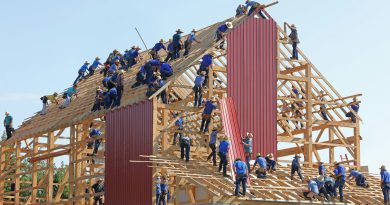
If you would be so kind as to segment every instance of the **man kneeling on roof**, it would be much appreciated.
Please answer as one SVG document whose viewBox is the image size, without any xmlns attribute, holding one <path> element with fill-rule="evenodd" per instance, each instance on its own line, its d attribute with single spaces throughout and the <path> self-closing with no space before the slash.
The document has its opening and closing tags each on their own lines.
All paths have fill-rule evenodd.
<svg viewBox="0 0 390 205">
<path fill-rule="evenodd" d="M 309 178 L 311 177 L 306 176 L 304 180 L 302 180 L 308 184 L 308 189 L 302 193 L 305 199 L 314 200 L 316 200 L 316 196 L 320 195 L 319 194 L 318 186 L 316 182 L 312 179 Z"/>
<path fill-rule="evenodd" d="M 265 159 L 267 163 L 267 171 L 273 173 L 271 172 L 276 171 L 276 164 L 277 164 L 274 158 L 274 157 L 273 153 L 268 154 L 265 158 Z"/>
<path fill-rule="evenodd" d="M 357 186 L 362 186 L 360 187 L 368 188 L 369 186 L 369 185 L 366 181 L 366 177 L 360 172 L 355 169 L 357 168 L 351 168 L 350 171 L 350 173 L 347 179 L 348 180 L 350 181 L 355 180 Z"/>
<path fill-rule="evenodd" d="M 59 104 L 57 99 L 58 93 L 54 92 L 55 93 L 51 95 L 47 95 L 40 98 L 42 101 L 43 105 L 42 109 L 40 113 L 41 115 L 45 115 L 46 114 L 46 110 L 49 102 L 52 103 L 56 103 L 57 105 Z"/>
<path fill-rule="evenodd" d="M 266 178 L 266 172 L 267 164 L 265 158 L 264 159 L 260 153 L 259 154 L 258 152 L 257 157 L 253 166 L 252 171 L 255 170 L 257 164 L 259 165 L 259 169 L 256 170 L 257 179 L 258 178 Z"/>
<path fill-rule="evenodd" d="M 71 102 L 71 99 L 73 95 L 77 98 L 78 97 L 77 95 L 78 91 L 77 88 L 77 84 L 74 85 L 66 90 L 63 95 L 64 101 L 60 106 L 60 107 L 58 108 L 63 109 L 69 106 Z"/>
</svg>

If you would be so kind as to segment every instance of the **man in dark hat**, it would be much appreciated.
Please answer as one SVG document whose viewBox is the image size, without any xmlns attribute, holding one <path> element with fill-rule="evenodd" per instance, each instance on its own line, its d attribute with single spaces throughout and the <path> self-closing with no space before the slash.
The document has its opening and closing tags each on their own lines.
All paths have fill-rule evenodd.
<svg viewBox="0 0 390 205">
<path fill-rule="evenodd" d="M 301 172 L 301 168 L 299 160 L 301 158 L 297 153 L 294 157 L 293 161 L 292 159 L 291 170 L 291 180 L 294 180 L 294 176 L 295 172 L 297 172 L 299 177 L 303 182 L 303 177 Z"/>
<path fill-rule="evenodd" d="M 297 28 L 296 28 L 295 24 L 292 24 L 291 27 L 291 32 L 289 36 L 290 40 L 291 44 L 292 42 L 293 51 L 292 51 L 293 53 L 291 59 L 292 59 L 298 60 L 298 55 L 297 46 L 300 42 L 298 36 Z"/>
<path fill-rule="evenodd" d="M 196 31 L 194 28 L 189 35 L 187 37 L 186 41 L 184 43 L 185 52 L 184 52 L 183 56 L 187 56 L 189 53 L 192 47 L 192 43 L 195 42 L 199 43 L 201 42 L 196 39 Z"/>
<path fill-rule="evenodd" d="M 184 33 L 179 29 L 177 31 L 176 29 L 176 34 L 173 35 L 172 40 L 174 52 L 173 59 L 181 58 L 180 57 L 180 50 L 182 49 L 183 45 L 182 39 L 181 41 L 182 35 L 180 34 Z"/>
</svg>

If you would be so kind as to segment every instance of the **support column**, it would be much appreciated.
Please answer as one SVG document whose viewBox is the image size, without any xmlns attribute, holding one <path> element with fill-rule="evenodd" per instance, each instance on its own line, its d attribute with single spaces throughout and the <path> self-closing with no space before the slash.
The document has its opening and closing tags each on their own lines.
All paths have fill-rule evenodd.
<svg viewBox="0 0 390 205">
<path fill-rule="evenodd" d="M 46 197 L 46 201 L 49 203 L 53 202 L 53 189 L 54 171 L 54 159 L 53 157 L 49 157 L 47 161 L 47 168 L 48 166 L 47 172 L 48 170 L 47 179 Z M 48 135 L 47 148 L 49 152 L 50 154 L 51 152 L 51 151 L 54 147 L 55 138 L 53 132 L 52 132 L 48 133 Z"/>
<path fill-rule="evenodd" d="M 312 101 L 311 80 L 311 67 L 309 64 L 306 68 L 306 77 L 307 81 L 306 83 L 305 92 L 307 100 L 306 107 L 306 119 L 307 121 L 306 126 L 306 130 L 304 136 L 305 138 L 304 155 L 305 162 L 308 162 L 308 166 L 312 168 L 313 162 L 312 156 L 313 154 L 312 126 Z"/>
<path fill-rule="evenodd" d="M 75 160 L 76 148 L 75 144 L 76 140 L 75 133 L 76 132 L 75 127 L 73 124 L 71 127 L 70 125 L 70 148 L 71 150 L 69 156 L 69 198 L 68 198 L 69 200 L 68 205 L 72 205 L 75 204 L 71 200 L 75 194 L 75 163 L 74 165 Z"/>
<path fill-rule="evenodd" d="M 16 165 L 15 174 L 15 192 L 14 197 L 15 204 L 19 204 L 20 202 L 20 191 L 19 193 L 20 187 L 20 170 L 21 162 L 20 158 L 21 148 L 21 142 L 17 142 L 16 145 L 16 160 L 15 167 Z"/>
<path fill-rule="evenodd" d="M 0 177 L 0 205 L 3 205 L 4 201 L 4 197 L 5 181 L 5 177 Z M 0 156 L 0 170 L 4 170 L 5 166 L 5 147 L 3 146 L 1 147 Z"/>
<path fill-rule="evenodd" d="M 38 175 L 37 171 L 34 171 L 32 174 L 32 185 L 33 189 L 31 195 L 31 204 L 35 204 L 36 203 L 37 193 L 37 189 Z M 38 145 L 37 147 L 38 141 L 38 137 L 34 137 L 33 140 L 33 156 L 36 156 L 36 154 L 38 151 Z M 32 170 L 37 170 L 38 168 L 38 163 L 35 161 L 34 161 L 32 166 Z"/>
<path fill-rule="evenodd" d="M 335 159 L 334 150 L 334 146 L 330 146 L 329 149 L 329 163 L 331 164 L 333 163 Z M 329 127 L 329 142 L 331 142 L 332 143 L 334 139 L 334 134 L 333 127 Z"/>
<path fill-rule="evenodd" d="M 360 124 L 359 119 L 356 119 L 356 123 L 357 125 L 354 129 L 354 151 L 355 157 L 354 155 L 355 161 L 355 166 L 360 167 L 361 163 L 360 165 Z"/>
</svg>

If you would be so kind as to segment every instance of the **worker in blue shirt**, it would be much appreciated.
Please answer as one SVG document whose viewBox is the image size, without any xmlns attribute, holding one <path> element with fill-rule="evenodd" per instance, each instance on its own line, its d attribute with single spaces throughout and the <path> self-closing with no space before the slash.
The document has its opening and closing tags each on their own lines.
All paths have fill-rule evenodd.
<svg viewBox="0 0 390 205">
<path fill-rule="evenodd" d="M 240 159 L 242 158 L 237 158 L 236 160 L 235 158 L 234 166 L 233 166 L 236 179 L 235 185 L 236 184 L 235 192 L 235 196 L 239 196 L 240 184 L 242 184 L 243 189 L 242 196 L 245 196 L 246 194 L 246 186 L 248 174 L 248 168 L 245 163 Z"/>
<path fill-rule="evenodd" d="M 335 183 L 334 178 L 333 178 L 329 176 L 325 176 L 324 179 L 324 186 L 328 194 L 329 195 L 333 197 L 334 196 L 334 192 L 333 188 Z"/>
<path fill-rule="evenodd" d="M 301 166 L 299 160 L 301 157 L 297 154 L 296 154 L 293 159 L 291 165 L 291 180 L 294 180 L 294 177 L 293 177 L 296 171 L 297 172 L 299 177 L 303 182 L 303 177 L 301 171 Z"/>
<path fill-rule="evenodd" d="M 235 17 L 239 17 L 245 14 L 246 14 L 247 10 L 247 9 L 244 5 L 240 4 L 239 4 L 236 10 L 236 14 Z"/>
<path fill-rule="evenodd" d="M 93 139 L 102 135 L 102 133 L 99 129 L 93 128 L 93 125 L 91 125 L 90 129 L 89 138 Z M 101 139 L 95 139 L 93 143 L 94 147 L 93 151 L 93 155 L 96 155 L 98 151 L 98 149 L 101 143 Z M 91 143 L 88 143 L 88 147 L 90 147 Z"/>
<path fill-rule="evenodd" d="M 181 34 L 183 33 L 179 28 L 177 31 L 176 29 L 176 34 L 173 35 L 172 39 L 173 47 L 174 51 L 173 58 L 174 59 L 180 58 L 180 50 L 182 49 L 183 45 L 183 43 L 181 39 L 182 38 Z"/>
<path fill-rule="evenodd" d="M 212 158 L 213 166 L 217 166 L 216 157 L 216 143 L 218 136 L 218 132 L 221 131 L 221 128 L 216 127 L 214 128 L 213 129 L 211 135 L 210 133 L 209 142 L 209 146 L 212 151 L 207 158 L 207 162 L 208 161 Z"/>
<path fill-rule="evenodd" d="M 206 102 L 204 110 L 202 116 L 202 121 L 201 123 L 200 132 L 202 132 L 206 133 L 208 131 L 208 127 L 212 117 L 212 114 L 213 110 L 217 108 L 216 102 L 216 98 L 214 96 L 212 99 Z"/>
<path fill-rule="evenodd" d="M 319 194 L 318 186 L 316 182 L 313 180 L 309 178 L 311 177 L 306 177 L 304 178 L 306 179 L 302 180 L 308 184 L 308 190 L 303 192 L 303 194 L 306 200 L 307 199 L 312 200 L 312 199 L 316 199 L 316 195 L 317 197 Z"/>
<path fill-rule="evenodd" d="M 120 66 L 120 62 L 119 60 L 115 60 L 114 62 L 110 67 L 108 71 L 108 73 L 113 74 L 119 70 Z"/>
<path fill-rule="evenodd" d="M 227 157 L 230 147 L 229 139 L 226 135 L 220 143 L 219 146 L 219 150 L 218 155 L 220 158 L 219 168 L 218 170 L 220 173 L 223 168 L 223 175 L 224 177 L 228 177 L 227 172 L 227 163 L 228 165 Z"/>
<path fill-rule="evenodd" d="M 88 61 L 84 61 L 86 62 L 81 67 L 78 72 L 78 75 L 73 84 L 73 85 L 77 84 L 79 80 L 84 79 L 85 75 L 85 74 L 88 69 L 89 62 Z"/>
<path fill-rule="evenodd" d="M 347 179 L 348 180 L 350 181 L 355 180 L 357 186 L 363 187 L 366 188 L 370 187 L 369 186 L 367 182 L 366 184 L 366 177 L 360 172 L 355 169 L 357 168 L 350 168 L 350 173 Z"/>
<path fill-rule="evenodd" d="M 352 102 L 350 103 L 349 104 L 349 105 L 353 111 L 357 114 L 359 111 L 360 105 L 360 101 L 359 103 L 356 97 L 354 97 Z M 351 119 L 354 124 L 355 122 L 356 124 L 356 117 L 354 113 L 350 112 L 349 111 L 346 115 L 346 117 L 352 118 Z"/>
<path fill-rule="evenodd" d="M 189 53 L 192 47 L 193 42 L 195 42 L 199 43 L 201 42 L 196 39 L 196 32 L 197 32 L 194 28 L 189 35 L 188 34 L 187 38 L 184 43 L 185 52 L 184 52 L 183 56 L 187 56 Z"/>
<path fill-rule="evenodd" d="M 169 77 L 173 75 L 173 70 L 170 64 L 168 63 L 166 63 L 162 62 L 160 66 L 160 72 L 163 79 L 164 80 L 165 80 Z"/>
<path fill-rule="evenodd" d="M 71 101 L 73 94 L 76 98 L 78 97 L 77 92 L 78 94 L 77 85 L 76 83 L 75 85 L 74 85 L 66 90 L 63 95 L 64 102 L 61 104 L 59 108 L 62 109 L 63 109 L 69 106 L 71 102 Z"/>
<path fill-rule="evenodd" d="M 346 181 L 346 174 L 344 166 L 341 163 L 337 162 L 335 164 L 335 169 L 337 170 L 335 174 L 336 174 L 335 177 L 334 194 L 336 198 L 337 196 L 337 189 L 339 189 L 340 198 L 340 202 L 343 202 L 344 200 L 344 192 L 343 194 L 344 185 Z"/>
<path fill-rule="evenodd" d="M 251 8 L 249 9 L 248 16 L 249 16 L 259 8 L 260 8 L 259 13 L 258 11 L 258 15 L 264 19 L 266 19 L 265 15 L 263 14 L 261 9 L 265 8 L 264 7 L 264 5 L 262 5 L 259 3 L 255 1 L 246 0 L 245 5 L 246 3 L 246 8 L 247 10 L 250 6 Z M 256 18 L 258 18 L 257 14 L 255 17 Z"/>
<path fill-rule="evenodd" d="M 178 113 L 174 113 L 173 116 L 173 118 L 177 118 L 177 120 L 175 122 L 175 126 L 177 131 L 181 131 L 183 130 L 184 122 L 184 121 L 182 117 L 178 117 Z M 179 136 L 179 141 L 180 141 L 183 135 L 183 133 L 181 132 L 175 132 L 174 135 L 173 141 L 173 145 L 176 145 L 177 141 L 177 136 Z"/>
<path fill-rule="evenodd" d="M 166 89 L 165 89 L 161 91 L 158 97 L 161 97 L 161 99 L 164 104 L 168 104 L 168 95 Z M 159 77 L 158 75 L 157 80 L 157 85 L 156 90 L 158 90 L 164 86 L 165 84 L 165 82 L 160 75 Z"/>
<path fill-rule="evenodd" d="M 112 87 L 114 88 L 109 89 L 108 94 L 108 98 L 106 102 L 105 109 L 109 109 L 110 108 L 115 107 L 115 103 L 117 96 L 117 91 L 116 87 Z"/>
<path fill-rule="evenodd" d="M 384 204 L 390 204 L 389 194 L 390 188 L 390 173 L 387 171 L 385 166 L 383 164 L 380 169 L 381 183 L 381 187 L 383 192 L 384 198 Z"/>
<path fill-rule="evenodd" d="M 256 170 L 257 179 L 258 178 L 265 178 L 266 176 L 266 172 L 267 164 L 265 159 L 259 152 L 255 161 L 255 162 L 251 171 L 255 170 L 257 164 L 259 165 L 259 169 Z"/>
<path fill-rule="evenodd" d="M 128 65 L 129 68 L 138 63 L 139 60 L 141 59 L 139 55 L 139 51 L 142 49 L 138 46 L 137 45 L 134 49 L 134 51 L 129 54 L 129 58 Z"/>
<path fill-rule="evenodd" d="M 325 176 L 326 174 L 326 168 L 323 162 L 319 162 L 319 166 L 318 169 L 319 175 Z"/>
<path fill-rule="evenodd" d="M 245 157 L 246 164 L 249 170 L 250 168 L 250 164 L 251 158 L 253 147 L 253 134 L 248 132 L 247 132 L 245 137 L 243 139 L 242 137 L 242 142 L 241 142 L 243 145 Z"/>
<path fill-rule="evenodd" d="M 188 162 L 189 162 L 190 156 L 190 148 L 192 139 L 188 136 L 183 136 L 180 141 L 181 155 L 181 159 L 183 160 L 185 156 L 185 161 Z"/>
<path fill-rule="evenodd" d="M 326 201 L 330 201 L 329 194 L 326 188 L 325 187 L 325 177 L 323 175 L 319 175 L 314 181 L 316 182 L 318 187 L 319 193 L 320 196 L 325 197 Z"/>
<path fill-rule="evenodd" d="M 99 86 L 96 91 L 95 97 L 95 101 L 93 107 L 92 106 L 91 112 L 95 112 L 101 110 L 101 106 L 105 105 L 104 104 L 104 96 L 103 91 Z"/>
<path fill-rule="evenodd" d="M 156 182 L 156 187 L 155 185 L 156 191 L 156 205 L 160 205 L 161 198 L 162 194 L 161 189 L 161 178 L 159 173 L 158 172 L 156 179 L 155 184 Z"/>
<path fill-rule="evenodd" d="M 167 50 L 164 44 L 163 45 L 164 41 L 162 38 L 158 43 L 156 43 L 152 49 L 151 48 L 150 54 L 152 57 L 152 59 L 159 59 L 159 51 L 162 50 L 166 51 Z"/>
<path fill-rule="evenodd" d="M 223 24 L 217 28 L 216 33 L 216 38 L 215 42 L 218 43 L 220 41 L 221 41 L 218 47 L 216 48 L 223 49 L 224 49 L 226 32 L 229 30 L 227 29 L 231 29 L 233 28 L 233 24 L 230 22 L 225 22 L 225 24 Z"/>
<path fill-rule="evenodd" d="M 160 202 L 159 200 L 159 205 L 164 204 L 162 205 L 166 205 L 167 201 L 168 201 L 167 197 L 169 190 L 168 181 L 167 176 L 163 175 L 162 178 L 160 186 L 161 191 Z"/>
<path fill-rule="evenodd" d="M 12 133 L 15 131 L 13 127 L 13 118 L 10 114 L 9 112 L 5 112 L 5 116 L 3 124 L 4 124 L 5 130 L 6 130 L 7 140 L 11 138 L 12 137 Z"/>
<path fill-rule="evenodd" d="M 136 75 L 136 81 L 131 87 L 131 88 L 135 88 L 145 83 L 145 79 L 146 75 L 145 65 L 143 65 L 143 67 L 142 65 Z"/>
<path fill-rule="evenodd" d="M 100 66 L 104 66 L 102 65 L 104 64 L 100 63 L 100 58 L 98 57 L 97 56 L 90 67 L 89 65 L 88 72 L 89 72 L 87 77 L 92 76 L 97 68 Z"/>
<path fill-rule="evenodd" d="M 164 61 L 167 62 L 168 62 L 173 59 L 175 49 L 174 51 L 174 48 L 172 39 L 170 39 L 168 40 L 167 51 L 167 55 Z"/>
<path fill-rule="evenodd" d="M 202 71 L 205 71 L 205 79 L 203 83 L 203 86 L 206 86 L 208 82 L 209 76 L 209 70 L 212 69 L 213 65 L 213 60 L 214 54 L 212 53 L 207 53 L 209 54 L 205 54 L 202 58 L 202 61 L 199 68 L 197 72 L 198 76 Z"/>
<path fill-rule="evenodd" d="M 195 95 L 194 107 L 200 107 L 202 103 L 203 92 L 203 88 L 204 84 L 206 71 L 202 71 L 195 79 L 193 90 Z"/>
</svg>

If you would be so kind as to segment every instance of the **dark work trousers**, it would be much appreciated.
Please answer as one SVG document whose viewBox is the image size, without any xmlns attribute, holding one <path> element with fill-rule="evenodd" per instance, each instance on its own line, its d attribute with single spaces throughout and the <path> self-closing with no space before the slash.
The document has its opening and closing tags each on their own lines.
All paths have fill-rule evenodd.
<svg viewBox="0 0 390 205">
<path fill-rule="evenodd" d="M 201 127 L 200 131 L 206 133 L 208 131 L 208 127 L 211 119 L 211 115 L 209 118 L 202 117 Z"/>
<path fill-rule="evenodd" d="M 174 43 L 173 47 L 174 49 L 173 59 L 181 58 L 180 57 L 180 53 L 181 47 L 182 47 L 180 43 Z"/>
<path fill-rule="evenodd" d="M 242 194 L 245 196 L 246 192 L 246 187 L 247 177 L 245 176 L 237 176 L 236 179 L 236 183 L 235 181 L 236 186 L 235 191 L 235 196 L 239 196 L 240 184 L 242 184 L 243 190 Z"/>
<path fill-rule="evenodd" d="M 382 190 L 384 197 L 384 204 L 388 204 L 390 203 L 389 196 L 390 187 L 390 183 L 387 183 L 382 185 Z"/>
<path fill-rule="evenodd" d="M 99 140 L 96 140 L 94 141 L 94 145 L 93 154 L 97 154 L 99 147 L 101 143 L 101 142 L 100 138 Z"/>
<path fill-rule="evenodd" d="M 354 124 L 355 122 L 356 124 L 356 117 L 352 112 L 348 112 L 346 115 L 346 117 L 352 118 L 351 119 Z"/>
<path fill-rule="evenodd" d="M 186 145 L 182 143 L 180 144 L 181 152 L 181 159 L 184 159 L 184 155 L 186 160 L 188 162 L 190 158 L 190 147 L 189 143 L 188 145 Z"/>
<path fill-rule="evenodd" d="M 245 161 L 246 159 L 247 170 L 250 170 L 250 166 L 251 156 L 252 153 L 245 153 Z"/>
<path fill-rule="evenodd" d="M 331 182 L 325 182 L 325 185 L 324 186 L 327 192 L 330 196 L 334 196 L 333 190 L 333 186 Z"/>
<path fill-rule="evenodd" d="M 103 201 L 103 200 L 101 196 L 97 197 L 94 197 L 94 205 L 99 205 L 97 204 L 102 205 L 104 204 Z"/>
<path fill-rule="evenodd" d="M 329 121 L 327 114 L 325 111 L 321 111 L 321 114 L 324 120 Z"/>
<path fill-rule="evenodd" d="M 177 141 L 177 136 L 179 136 L 179 143 L 180 141 L 183 136 L 183 134 L 179 132 L 175 132 L 174 134 L 173 145 L 176 145 Z M 180 127 L 176 130 L 183 130 L 183 127 Z"/>
<path fill-rule="evenodd" d="M 164 61 L 167 62 L 168 62 L 173 59 L 174 53 L 172 52 L 168 52 L 167 56 Z"/>
<path fill-rule="evenodd" d="M 276 165 L 276 161 L 272 160 L 269 160 L 267 163 L 267 170 L 275 170 Z"/>
<path fill-rule="evenodd" d="M 194 107 L 199 106 L 197 107 L 201 106 L 202 102 L 203 92 L 203 90 L 201 86 L 194 86 L 193 91 L 194 89 L 195 94 L 195 98 Z"/>
<path fill-rule="evenodd" d="M 227 176 L 227 153 L 221 152 L 219 152 L 218 155 L 220 158 L 219 169 L 219 173 L 223 168 L 223 176 Z"/>
<path fill-rule="evenodd" d="M 93 76 L 94 73 L 96 68 L 95 68 L 91 66 L 90 66 L 88 70 L 89 72 L 87 76 L 88 77 Z"/>
<path fill-rule="evenodd" d="M 73 84 L 73 85 L 77 84 L 78 81 L 84 78 L 84 73 L 86 72 L 79 71 L 78 74 L 78 76 L 75 80 Z"/>
<path fill-rule="evenodd" d="M 123 86 L 117 86 L 117 97 L 115 101 L 115 106 L 120 106 L 121 103 L 121 99 L 123 94 Z"/>
<path fill-rule="evenodd" d="M 10 139 L 12 136 L 12 132 L 15 130 L 9 125 L 5 125 L 6 132 L 7 138 L 8 139 Z"/>
<path fill-rule="evenodd" d="M 326 199 L 327 200 L 329 201 L 330 200 L 329 195 L 326 188 L 323 186 L 319 188 L 319 194 L 321 195 L 322 194 Z"/>
<path fill-rule="evenodd" d="M 95 112 L 101 110 L 101 108 L 102 102 L 100 100 L 96 100 L 91 110 L 93 112 Z"/>
<path fill-rule="evenodd" d="M 163 80 L 165 80 L 169 77 L 173 75 L 172 71 L 171 73 L 162 72 L 164 73 L 161 73 L 161 76 Z"/>
<path fill-rule="evenodd" d="M 291 172 L 291 180 L 293 180 L 293 175 L 294 177 L 295 172 L 297 172 L 300 179 L 303 180 L 303 175 L 302 177 L 301 169 L 296 167 L 292 167 Z"/>
<path fill-rule="evenodd" d="M 295 59 L 299 60 L 298 59 L 298 58 L 297 43 L 295 42 L 294 41 L 292 45 L 293 49 L 293 54 L 292 58 Z"/>
<path fill-rule="evenodd" d="M 161 194 L 160 197 L 158 205 L 166 205 L 166 195 L 165 194 Z"/>
<path fill-rule="evenodd" d="M 366 185 L 366 178 L 362 175 L 358 175 L 355 179 L 356 185 L 358 186 L 365 187 Z"/>
<path fill-rule="evenodd" d="M 340 199 L 340 201 L 343 201 L 344 197 L 343 189 L 344 189 L 345 180 L 339 179 L 337 180 L 336 181 L 334 187 L 334 196 L 337 197 L 337 189 L 339 189 Z"/>
<path fill-rule="evenodd" d="M 156 194 L 156 205 L 160 205 L 160 199 L 162 194 Z"/>
<path fill-rule="evenodd" d="M 221 41 L 218 47 L 218 48 L 223 49 L 224 43 L 225 45 L 225 37 L 223 32 L 219 31 L 217 31 L 216 34 L 216 41 L 215 41 L 216 43 L 220 41 Z"/>
<path fill-rule="evenodd" d="M 185 48 L 185 52 L 184 52 L 183 56 L 187 56 L 189 53 L 192 47 L 192 42 L 185 41 L 184 48 Z"/>
<path fill-rule="evenodd" d="M 213 144 L 210 143 L 209 146 L 210 147 L 212 151 L 209 155 L 207 159 L 207 161 L 211 159 L 212 157 L 213 165 L 216 166 L 216 147 L 215 143 Z"/>
<path fill-rule="evenodd" d="M 162 101 L 164 104 L 168 104 L 168 99 L 166 90 L 162 90 L 164 91 L 160 92 L 160 96 L 162 100 Z"/>
</svg>

